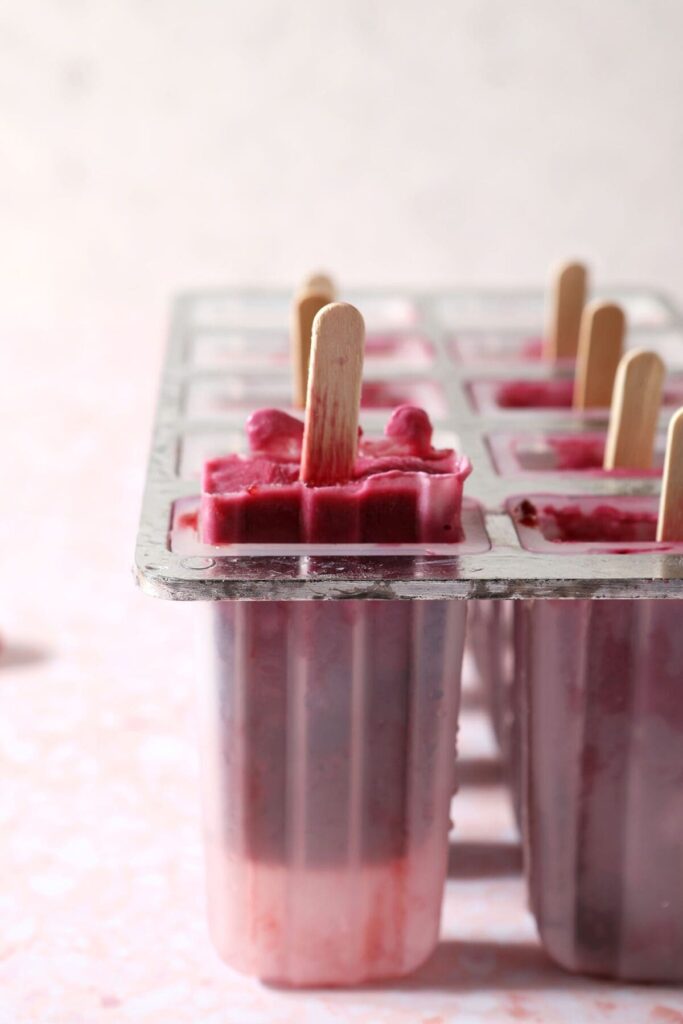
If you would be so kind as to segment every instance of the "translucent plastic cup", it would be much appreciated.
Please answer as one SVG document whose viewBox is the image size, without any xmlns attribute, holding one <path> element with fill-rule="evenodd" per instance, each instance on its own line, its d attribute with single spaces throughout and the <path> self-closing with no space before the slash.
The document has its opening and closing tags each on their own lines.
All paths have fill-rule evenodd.
<svg viewBox="0 0 683 1024">
<path fill-rule="evenodd" d="M 569 970 L 638 981 L 683 982 L 683 654 L 682 605 L 676 601 L 541 601 L 520 602 L 515 611 L 527 636 L 523 661 L 527 862 L 532 906 L 544 945 L 554 959 Z"/>
<path fill-rule="evenodd" d="M 516 672 L 520 693 L 525 845 L 531 904 L 545 948 L 558 963 L 569 970 L 635 981 L 683 982 L 683 628 L 683 603 L 675 600 L 533 600 L 515 603 Z M 534 496 L 515 506 L 518 532 L 525 546 L 541 550 L 632 556 L 645 549 L 680 554 L 683 545 L 655 544 L 657 498 L 561 498 L 544 505 Z"/>
<path fill-rule="evenodd" d="M 232 966 L 272 983 L 297 986 L 344 985 L 408 974 L 430 955 L 437 941 L 446 867 L 466 601 L 348 601 L 330 602 L 219 602 L 203 606 L 199 638 L 205 834 L 210 930 L 220 956 Z"/>
</svg>

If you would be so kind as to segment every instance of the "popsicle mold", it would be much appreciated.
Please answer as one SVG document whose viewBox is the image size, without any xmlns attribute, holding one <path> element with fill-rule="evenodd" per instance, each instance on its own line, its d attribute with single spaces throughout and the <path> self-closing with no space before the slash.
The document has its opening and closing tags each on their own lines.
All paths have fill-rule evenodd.
<svg viewBox="0 0 683 1024">
<path fill-rule="evenodd" d="M 569 970 L 639 981 L 682 981 L 683 977 L 683 643 L 678 602 L 663 600 L 534 600 L 515 603 L 515 664 L 520 695 L 523 815 L 530 900 L 544 945 L 555 960 Z M 547 542 L 561 546 L 568 553 L 594 543 L 601 550 L 626 555 L 654 542 L 657 514 L 655 498 L 584 499 L 542 503 L 537 499 L 515 506 L 527 529 L 538 531 Z"/>
<path fill-rule="evenodd" d="M 567 446 L 550 446 L 556 469 L 544 495 L 493 472 L 490 459 L 478 459 L 471 524 L 463 498 L 464 542 L 444 544 L 241 542 L 219 546 L 202 543 L 197 475 L 202 460 L 231 451 L 245 451 L 242 411 L 290 403 L 290 384 L 284 367 L 201 366 L 192 359 L 198 342 L 212 331 L 287 333 L 291 294 L 227 290 L 186 295 L 177 300 L 163 377 L 135 558 L 136 579 L 150 595 L 195 603 L 204 622 L 200 645 L 206 828 L 212 934 L 226 960 L 279 984 L 343 984 L 403 974 L 428 954 L 435 940 L 444 873 L 459 664 L 466 599 L 515 598 L 481 636 L 479 657 L 489 653 L 492 700 L 501 742 L 522 767 L 523 826 L 535 913 L 550 953 L 571 970 L 679 981 L 681 901 L 672 880 L 680 877 L 680 740 L 673 663 L 680 663 L 675 601 L 641 601 L 683 596 L 682 544 L 654 541 L 657 481 L 625 482 L 630 498 L 615 497 L 616 481 L 582 476 L 565 488 L 557 470 L 562 459 L 577 464 Z M 523 366 L 475 367 L 449 356 L 447 338 L 471 330 L 512 330 L 532 339 L 543 321 L 544 295 L 467 292 L 358 297 L 370 331 L 421 335 L 433 347 L 434 359 L 423 371 L 391 357 L 366 383 L 362 421 L 373 434 L 393 405 L 420 405 L 469 450 L 482 453 L 483 431 L 531 430 L 533 409 L 496 405 L 497 387 L 551 376 L 530 351 Z M 561 369 L 565 399 L 554 418 L 539 404 L 535 424 L 559 432 L 568 429 L 571 369 Z M 681 315 L 648 292 L 654 330 L 680 332 Z M 572 421 L 580 431 L 605 428 L 593 412 Z M 666 400 L 681 404 L 683 393 L 672 374 Z M 482 650 L 493 631 L 500 637 L 496 652 Z M 477 416 L 463 400 L 466 388 L 475 399 Z M 567 597 L 554 613 L 544 600 Z M 597 460 L 597 452 L 582 452 L 579 462 Z"/>
<path fill-rule="evenodd" d="M 522 731 L 525 843 L 531 904 L 543 943 L 552 957 L 568 970 L 638 981 L 678 982 L 683 981 L 683 635 L 679 602 L 666 600 L 594 601 L 534 600 L 516 603 L 515 611 L 522 640 L 517 647 L 522 693 Z"/>
<path fill-rule="evenodd" d="M 347 601 L 343 602 L 218 602 L 200 607 L 201 723 L 209 918 L 212 937 L 221 956 L 234 967 L 274 983 L 286 985 L 342 985 L 407 974 L 429 955 L 437 941 L 446 864 L 466 602 Z"/>
<path fill-rule="evenodd" d="M 466 602 L 349 600 L 344 602 L 216 602 L 207 608 L 200 644 L 207 870 L 211 935 L 220 954 L 231 965 L 276 984 L 293 985 L 349 984 L 407 973 L 429 955 L 436 942 L 445 874 Z M 432 426 L 424 410 L 404 405 L 392 412 L 381 440 L 360 439 L 352 480 L 330 486 L 307 486 L 298 479 L 304 423 L 284 412 L 270 408 L 253 413 L 246 424 L 250 453 L 213 459 L 205 465 L 198 528 L 205 544 L 460 541 L 463 481 L 471 470 L 467 459 L 432 447 Z"/>
</svg>

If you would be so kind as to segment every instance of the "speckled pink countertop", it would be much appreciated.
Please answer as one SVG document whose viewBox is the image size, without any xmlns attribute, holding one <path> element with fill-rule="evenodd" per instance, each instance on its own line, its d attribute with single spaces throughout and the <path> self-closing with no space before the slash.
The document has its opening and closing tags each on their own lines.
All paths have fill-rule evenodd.
<svg viewBox="0 0 683 1024">
<path fill-rule="evenodd" d="M 130 567 L 160 345 L 140 350 L 137 331 L 100 330 L 95 344 L 87 321 L 78 321 L 70 336 L 52 349 L 47 332 L 15 331 L 0 385 L 4 501 L 0 524 L 1 573 L 0 620 L 5 646 L 0 667 L 0 1024 L 326 1024 L 343 1020 L 366 1024 L 431 1024 L 521 1021 L 570 1024 L 612 1021 L 616 1024 L 683 1024 L 683 995 L 676 989 L 621 987 L 567 976 L 549 963 L 537 944 L 533 923 L 525 909 L 518 842 L 499 779 L 487 723 L 473 693 L 466 694 L 462 725 L 461 789 L 453 808 L 455 823 L 441 945 L 430 963 L 404 984 L 351 991 L 286 992 L 270 990 L 223 967 L 209 945 L 204 916 L 191 646 L 182 633 L 190 631 L 193 607 L 152 601 L 135 590 Z"/>
</svg>

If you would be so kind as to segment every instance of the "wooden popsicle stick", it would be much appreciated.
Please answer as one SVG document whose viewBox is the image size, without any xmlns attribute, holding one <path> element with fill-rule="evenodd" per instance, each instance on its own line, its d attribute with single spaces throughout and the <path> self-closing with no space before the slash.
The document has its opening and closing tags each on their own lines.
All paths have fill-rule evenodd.
<svg viewBox="0 0 683 1024">
<path fill-rule="evenodd" d="M 309 275 L 305 278 L 302 284 L 302 289 L 312 289 L 321 291 L 329 295 L 329 302 L 335 301 L 336 293 L 336 288 L 333 280 L 331 276 L 322 272 L 317 272 Z"/>
<path fill-rule="evenodd" d="M 301 481 L 312 486 L 345 482 L 352 477 L 357 453 L 359 413 L 365 336 L 364 320 L 358 310 L 350 304 L 336 303 L 325 306 L 317 315 L 314 323 L 300 474 Z"/>
<path fill-rule="evenodd" d="M 605 469 L 627 468 L 634 469 L 650 469 L 652 464 L 654 441 L 660 407 L 662 386 L 665 373 L 664 363 L 656 353 L 640 349 L 632 351 L 623 356 L 619 364 L 615 380 L 603 465 Z"/>
<path fill-rule="evenodd" d="M 550 316 L 544 347 L 544 357 L 552 361 L 575 358 L 578 345 L 580 323 L 587 290 L 587 271 L 585 265 L 577 262 L 569 262 L 560 266 L 555 276 L 552 289 Z"/>
<path fill-rule="evenodd" d="M 577 356 L 573 403 L 575 409 L 598 408 L 608 408 L 611 403 L 615 376 L 622 354 L 625 329 L 625 318 L 622 308 L 615 304 L 595 301 L 585 306 L 581 319 Z"/>
<path fill-rule="evenodd" d="M 295 296 L 291 314 L 291 356 L 293 387 L 293 403 L 296 408 L 305 407 L 310 356 L 312 327 L 317 313 L 333 300 L 332 294 L 320 286 L 300 290 Z"/>
<path fill-rule="evenodd" d="M 657 541 L 683 541 L 683 408 L 679 408 L 672 417 L 669 424 L 658 520 Z"/>
</svg>

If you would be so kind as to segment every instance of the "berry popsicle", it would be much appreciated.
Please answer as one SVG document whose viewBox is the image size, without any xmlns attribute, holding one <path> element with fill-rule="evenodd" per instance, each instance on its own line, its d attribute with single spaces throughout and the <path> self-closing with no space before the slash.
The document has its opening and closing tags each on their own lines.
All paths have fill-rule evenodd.
<svg viewBox="0 0 683 1024">
<path fill-rule="evenodd" d="M 572 435 L 545 438 L 546 454 L 555 459 L 554 471 L 591 470 L 597 474 L 652 473 L 653 452 L 664 370 L 661 359 L 654 353 L 636 350 L 617 360 L 622 346 L 624 317 L 618 306 L 593 303 L 583 311 L 575 398 L 582 406 L 611 401 L 609 429 L 606 437 Z M 523 630 L 512 626 L 512 608 L 509 602 L 484 602 L 470 611 L 469 645 L 488 704 L 494 728 L 511 785 L 514 804 L 519 818 L 522 802 L 520 798 L 520 687 L 516 672 L 517 663 L 523 660 Z M 518 520 L 540 530 L 545 539 L 559 543 L 573 542 L 654 540 L 654 521 L 605 506 L 588 515 L 580 505 L 546 506 L 539 508 L 524 500 L 519 507 Z"/>
<path fill-rule="evenodd" d="M 378 441 L 360 440 L 350 479 L 343 488 L 336 484 L 309 488 L 299 478 L 304 426 L 301 421 L 279 410 L 259 410 L 250 416 L 247 426 L 250 456 L 230 455 L 208 461 L 204 467 L 201 504 L 201 534 L 203 542 L 216 545 L 240 542 L 298 543 L 453 542 L 461 539 L 460 517 L 463 483 L 470 471 L 469 461 L 450 450 L 437 450 L 431 446 L 431 422 L 422 409 L 403 405 L 392 412 L 385 430 L 385 439 Z"/>
<path fill-rule="evenodd" d="M 374 600 L 214 602 L 205 609 L 199 648 L 202 662 L 201 715 L 210 932 L 222 957 L 233 966 L 271 982 L 288 985 L 350 984 L 408 973 L 426 958 L 436 944 L 445 874 L 466 602 Z M 325 543 L 459 538 L 462 484 L 470 465 L 450 452 L 431 449 L 431 425 L 420 409 L 396 410 L 382 442 L 359 441 L 357 428 L 362 320 L 352 306 L 325 306 L 315 322 L 305 424 L 273 410 L 253 416 L 248 429 L 252 454 L 207 464 L 199 523 L 203 542 Z"/>
<path fill-rule="evenodd" d="M 531 904 L 546 950 L 566 969 L 636 981 L 679 982 L 683 980 L 683 700 L 683 646 L 680 603 L 673 600 L 534 600 L 515 604 L 517 677 L 521 684 L 524 826 Z M 654 510 L 627 508 L 623 499 L 590 508 L 584 503 L 558 501 L 541 509 L 520 507 L 528 529 L 538 529 L 546 540 L 569 551 L 575 543 L 601 543 L 622 558 L 639 545 L 663 541 L 663 552 L 683 542 L 683 409 L 670 423 L 659 517 Z"/>
<path fill-rule="evenodd" d="M 683 704 L 681 700 L 683 651 L 678 601 L 540 600 L 516 603 L 515 614 L 527 644 L 516 648 L 523 688 L 522 743 L 526 801 L 524 820 L 531 903 L 543 942 L 551 956 L 569 970 L 643 981 L 683 981 L 683 891 L 681 880 L 683 837 Z"/>
</svg>

